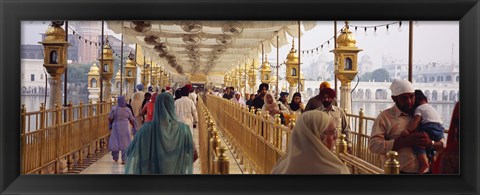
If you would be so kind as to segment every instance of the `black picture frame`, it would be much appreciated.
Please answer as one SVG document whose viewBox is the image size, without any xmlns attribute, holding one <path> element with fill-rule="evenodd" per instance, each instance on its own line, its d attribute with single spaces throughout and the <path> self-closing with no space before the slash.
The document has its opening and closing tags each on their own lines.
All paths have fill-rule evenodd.
<svg viewBox="0 0 480 195">
<path fill-rule="evenodd" d="M 16 1 L 0 1 L 1 30 L 0 35 L 0 140 L 0 192 L 6 194 L 117 194 L 121 193 L 138 194 L 172 193 L 179 194 L 245 193 L 300 194 L 314 193 L 319 194 L 480 194 L 479 179 L 479 111 L 478 97 L 479 81 L 479 43 L 480 6 L 477 0 L 369 0 L 352 1 L 348 0 L 303 0 L 287 1 L 265 0 L 197 0 L 160 1 L 144 0 L 140 1 L 110 0 L 89 1 L 61 0 L 47 0 L 29 1 L 20 0 Z M 460 98 L 462 102 L 461 111 L 461 175 L 271 175 L 193 175 L 189 176 L 169 175 L 19 175 L 20 161 L 20 22 L 28 20 L 129 20 L 127 19 L 152 20 L 280 20 L 450 20 L 460 21 Z"/>
</svg>

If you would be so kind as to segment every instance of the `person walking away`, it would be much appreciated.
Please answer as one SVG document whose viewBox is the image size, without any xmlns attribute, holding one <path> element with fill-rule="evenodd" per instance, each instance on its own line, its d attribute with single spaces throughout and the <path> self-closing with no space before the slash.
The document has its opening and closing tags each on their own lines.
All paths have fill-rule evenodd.
<svg viewBox="0 0 480 195">
<path fill-rule="evenodd" d="M 127 150 L 127 161 L 125 167 L 125 174 L 193 174 L 193 163 L 195 159 L 195 151 L 192 135 L 188 125 L 178 121 L 172 96 L 167 93 L 162 93 L 157 96 L 155 103 L 154 116 L 152 121 L 144 124 L 135 136 Z"/>
<path fill-rule="evenodd" d="M 130 144 L 131 138 L 130 134 L 136 133 L 136 128 L 135 119 L 133 115 L 128 107 L 126 107 L 126 100 L 125 96 L 118 96 L 117 102 L 117 106 L 113 106 L 110 112 L 109 117 L 109 125 L 111 132 L 108 144 L 108 148 L 112 153 L 113 160 L 118 163 L 120 150 L 122 153 L 121 160 L 124 165 L 126 158 L 126 150 Z M 132 132 L 130 132 L 130 128 L 129 123 L 132 128 Z"/>
<path fill-rule="evenodd" d="M 146 104 L 143 108 L 142 111 L 142 115 L 146 116 L 144 122 L 149 122 L 153 120 L 153 114 L 154 104 L 158 95 L 158 93 L 154 93 L 151 97 L 151 101 Z"/>
<path fill-rule="evenodd" d="M 141 114 L 143 100 L 145 93 L 140 89 L 143 89 L 143 85 L 138 83 L 137 88 L 140 90 L 134 93 L 132 98 L 131 105 L 132 106 L 133 114 L 135 118 L 137 126 L 137 129 L 140 129 L 143 123 L 143 117 Z"/>
<path fill-rule="evenodd" d="M 189 97 L 188 99 L 189 92 L 188 88 L 184 87 L 182 88 L 181 88 L 180 92 L 182 96 L 180 99 L 176 100 L 174 104 L 175 104 L 176 111 L 178 118 L 179 121 L 184 123 L 188 125 L 193 136 L 194 127 L 195 129 L 198 122 L 198 115 L 195 104 L 194 103 Z"/>
</svg>

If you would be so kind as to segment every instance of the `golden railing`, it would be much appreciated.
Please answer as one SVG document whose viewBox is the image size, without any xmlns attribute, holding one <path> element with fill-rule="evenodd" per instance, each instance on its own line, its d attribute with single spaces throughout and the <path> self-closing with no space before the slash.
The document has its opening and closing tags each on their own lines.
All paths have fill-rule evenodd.
<svg viewBox="0 0 480 195">
<path fill-rule="evenodd" d="M 47 168 L 53 166 L 53 173 L 57 174 L 61 172 L 61 160 L 65 160 L 68 168 L 72 168 L 74 164 L 82 162 L 86 157 L 90 157 L 94 153 L 99 152 L 101 148 L 106 148 L 107 139 L 110 133 L 108 129 L 108 117 L 111 107 L 114 102 L 105 102 L 92 104 L 91 99 L 89 103 L 85 105 L 80 101 L 79 105 L 59 108 L 61 107 L 57 104 L 51 109 L 45 110 L 44 104 L 42 103 L 39 111 L 31 112 L 27 112 L 25 105 L 22 105 L 21 112 L 21 174 L 49 173 Z M 68 105 L 72 105 L 70 101 Z"/>
<path fill-rule="evenodd" d="M 350 140 L 352 144 L 352 155 L 369 163 L 381 168 L 383 167 L 382 162 L 380 155 L 371 153 L 368 149 L 368 141 L 370 137 L 366 131 L 369 127 L 373 126 L 373 122 L 375 121 L 375 117 L 369 117 L 364 115 L 363 109 L 360 108 L 359 115 L 350 114 L 346 114 L 351 128 L 350 136 Z"/>
<path fill-rule="evenodd" d="M 198 96 L 198 103 L 199 129 L 199 156 L 202 174 L 229 174 L 229 158 L 224 154 L 227 150 L 227 146 L 222 146 L 215 123 L 210 113 L 204 103 L 201 96 Z"/>
<path fill-rule="evenodd" d="M 388 155 L 388 159 L 385 163 L 384 169 L 382 169 L 347 152 L 347 143 L 345 134 L 340 134 L 336 142 L 336 152 L 338 156 L 347 166 L 350 170 L 351 174 L 399 174 L 399 163 L 397 159 L 398 154 L 394 151 L 390 151 Z"/>
<path fill-rule="evenodd" d="M 273 121 L 267 113 L 255 112 L 253 109 L 249 111 L 247 108 L 223 98 L 211 95 L 207 95 L 207 106 L 218 123 L 219 128 L 229 144 L 240 160 L 244 165 L 244 172 L 262 174 L 269 174 L 277 160 L 281 157 L 285 155 L 286 148 L 290 140 L 291 132 L 295 124 L 294 119 L 290 119 L 289 127 L 280 124 L 280 119 L 277 115 Z M 354 148 L 353 154 L 348 154 L 345 147 L 345 152 L 338 153 L 339 157 L 349 166 L 353 174 L 384 174 L 383 166 L 378 155 L 371 154 L 368 150 L 368 136 L 362 131 L 352 131 L 351 137 Z M 362 116 L 358 117 L 354 126 L 362 127 L 373 118 Z M 356 119 L 354 115 L 349 115 L 350 120 Z"/>
<path fill-rule="evenodd" d="M 277 116 L 275 120 L 270 119 L 268 113 L 263 114 L 259 111 L 255 114 L 253 109 L 249 111 L 246 107 L 216 96 L 207 95 L 207 106 L 218 123 L 219 128 L 226 139 L 225 140 L 232 149 L 236 155 L 244 165 L 244 172 L 262 174 L 269 174 L 277 160 L 281 157 L 285 155 L 286 147 L 290 140 L 291 129 L 294 125 L 293 118 L 289 128 L 280 124 L 280 118 Z"/>
</svg>

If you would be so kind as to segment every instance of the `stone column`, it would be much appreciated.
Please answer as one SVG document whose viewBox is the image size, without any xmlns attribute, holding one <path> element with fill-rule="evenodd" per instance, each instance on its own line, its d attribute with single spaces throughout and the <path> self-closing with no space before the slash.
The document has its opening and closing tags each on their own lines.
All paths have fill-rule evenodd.
<svg viewBox="0 0 480 195">
<path fill-rule="evenodd" d="M 61 105 L 62 99 L 62 95 L 61 91 L 62 83 L 59 76 L 55 77 L 49 77 L 50 91 L 50 103 L 49 108 L 54 108 L 56 103 L 60 103 L 58 104 Z"/>
<path fill-rule="evenodd" d="M 341 82 L 341 86 L 340 89 L 341 93 L 340 100 L 340 107 L 346 110 L 346 113 L 351 113 L 351 92 L 350 94 L 351 88 L 351 82 Z"/>
</svg>

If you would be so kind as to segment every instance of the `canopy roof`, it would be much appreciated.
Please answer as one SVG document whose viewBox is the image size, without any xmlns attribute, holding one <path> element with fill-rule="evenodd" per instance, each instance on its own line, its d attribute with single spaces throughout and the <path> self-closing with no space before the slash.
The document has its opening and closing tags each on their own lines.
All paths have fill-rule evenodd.
<svg viewBox="0 0 480 195">
<path fill-rule="evenodd" d="M 108 26 L 113 32 L 124 34 L 124 42 L 128 44 L 139 44 L 146 58 L 174 73 L 185 74 L 223 74 L 232 68 L 238 65 L 251 64 L 251 60 L 257 58 L 262 51 L 262 44 L 264 49 L 265 53 L 269 53 L 272 46 L 277 48 L 276 35 L 278 34 L 280 47 L 288 44 L 287 35 L 294 37 L 298 37 L 298 21 L 108 21 Z M 315 21 L 301 21 L 305 31 L 312 29 L 316 23 Z"/>
</svg>

